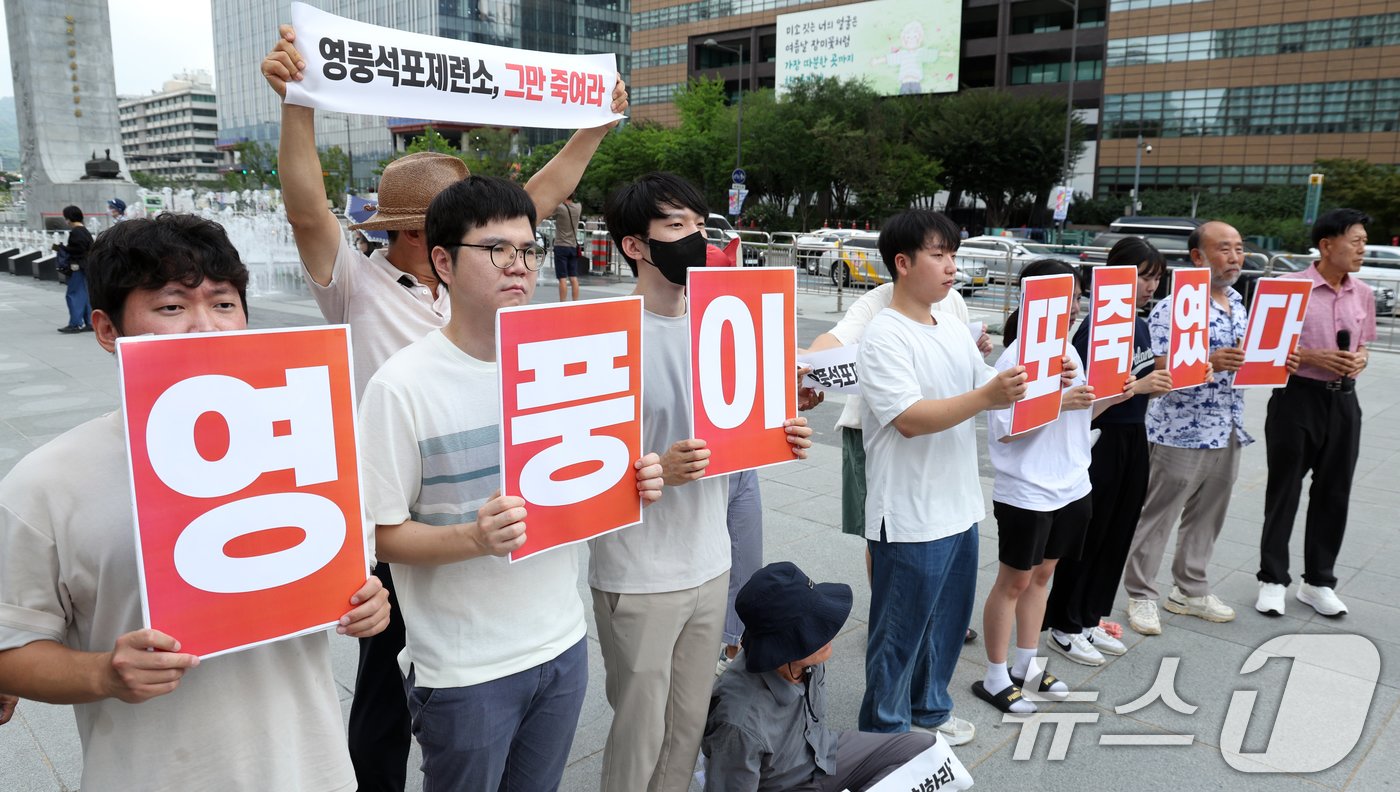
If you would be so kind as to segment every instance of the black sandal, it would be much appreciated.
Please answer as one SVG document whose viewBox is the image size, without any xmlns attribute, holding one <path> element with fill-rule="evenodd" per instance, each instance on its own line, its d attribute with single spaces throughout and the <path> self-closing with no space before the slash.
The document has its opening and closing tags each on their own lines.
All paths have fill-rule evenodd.
<svg viewBox="0 0 1400 792">
<path fill-rule="evenodd" d="M 1061 681 L 1055 676 L 1047 671 L 1042 674 L 1037 693 L 1039 697 L 1049 700 L 1057 701 L 1064 700 L 1068 695 L 1068 691 L 1062 692 L 1057 692 L 1051 691 L 1051 687 L 1056 683 Z M 1025 684 L 1025 679 L 1011 676 L 1013 684 L 1019 688 L 1023 688 Z"/>
<path fill-rule="evenodd" d="M 976 629 L 968 628 L 965 635 L 964 644 L 969 644 L 975 642 L 978 637 Z"/>
<path fill-rule="evenodd" d="M 1017 716 L 1030 716 L 1035 712 L 1017 712 L 1011 709 L 1013 704 L 1022 700 L 1022 692 L 1020 687 L 1013 684 L 996 694 L 989 693 L 981 680 L 972 684 L 971 689 L 977 697 L 997 708 L 1001 713 Z"/>
</svg>

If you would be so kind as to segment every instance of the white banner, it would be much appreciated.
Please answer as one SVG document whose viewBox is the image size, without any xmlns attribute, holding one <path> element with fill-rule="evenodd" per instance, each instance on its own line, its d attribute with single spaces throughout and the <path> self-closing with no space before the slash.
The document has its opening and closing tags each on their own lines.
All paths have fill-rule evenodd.
<svg viewBox="0 0 1400 792">
<path fill-rule="evenodd" d="M 597 127 L 623 117 L 610 111 L 612 92 L 618 79 L 615 54 L 565 55 L 500 47 L 395 30 L 342 18 L 295 1 L 292 5 L 292 22 L 297 36 L 295 44 L 306 64 L 302 80 L 287 83 L 286 103 L 334 111 L 501 126 L 572 129 Z"/>
<path fill-rule="evenodd" d="M 919 792 L 948 792 L 967 789 L 973 786 L 973 779 L 943 738 L 938 738 L 934 745 L 902 766 L 873 786 L 867 792 L 908 792 L 912 790 Z"/>
<path fill-rule="evenodd" d="M 853 344 L 806 354 L 798 357 L 798 366 L 810 366 L 813 370 L 803 377 L 803 386 L 825 391 L 855 394 L 860 392 L 858 375 L 856 369 L 856 358 L 859 345 Z"/>
</svg>

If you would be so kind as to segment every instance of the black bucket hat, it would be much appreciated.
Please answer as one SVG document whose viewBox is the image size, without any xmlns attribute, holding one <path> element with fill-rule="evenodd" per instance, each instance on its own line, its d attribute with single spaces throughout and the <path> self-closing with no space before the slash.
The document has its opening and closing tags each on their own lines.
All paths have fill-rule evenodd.
<svg viewBox="0 0 1400 792">
<path fill-rule="evenodd" d="M 779 562 L 766 566 L 754 574 L 738 593 L 735 602 L 735 611 L 746 627 L 742 639 L 747 671 L 757 673 L 775 670 L 784 664 L 808 657 L 833 640 L 847 619 L 852 607 L 852 591 L 849 585 L 834 583 L 815 583 L 792 562 Z"/>
</svg>

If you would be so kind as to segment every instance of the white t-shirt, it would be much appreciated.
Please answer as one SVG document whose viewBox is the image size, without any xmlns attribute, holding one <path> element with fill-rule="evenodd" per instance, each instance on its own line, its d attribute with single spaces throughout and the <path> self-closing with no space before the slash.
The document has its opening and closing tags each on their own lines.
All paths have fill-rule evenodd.
<svg viewBox="0 0 1400 792">
<path fill-rule="evenodd" d="M 864 399 L 862 418 L 867 477 L 866 538 L 879 540 L 882 517 L 889 542 L 927 542 L 951 536 L 967 529 L 986 515 L 979 478 L 975 422 L 970 419 L 944 431 L 905 439 L 895 427 L 892 421 L 921 399 L 949 399 L 979 387 L 995 376 L 995 371 L 983 361 L 965 323 L 941 320 L 935 325 L 921 325 L 888 308 L 873 318 L 861 341 L 858 362 Z"/>
<path fill-rule="evenodd" d="M 447 288 L 439 287 L 436 299 L 430 288 L 388 262 L 384 248 L 367 257 L 342 239 L 333 266 L 330 283 L 326 286 L 317 285 L 303 265 L 303 276 L 326 321 L 333 324 L 351 325 L 354 372 L 357 397 L 362 396 L 369 379 L 396 352 L 433 331 L 444 327 L 450 317 L 450 302 Z"/>
<path fill-rule="evenodd" d="M 438 527 L 475 521 L 478 509 L 500 486 L 500 446 L 498 365 L 471 358 L 437 330 L 394 355 L 370 381 L 359 409 L 366 505 L 373 523 L 393 526 L 410 519 Z M 411 662 L 419 686 L 430 688 L 463 687 L 501 678 L 551 661 L 585 635 L 584 611 L 577 589 L 578 549 L 565 547 L 534 555 L 512 564 L 504 557 L 482 557 L 439 566 L 391 565 L 406 624 L 406 647 L 399 661 L 405 675 Z"/>
<path fill-rule="evenodd" d="M 590 586 L 601 591 L 626 594 L 670 592 L 694 588 L 719 576 L 730 567 L 730 543 L 727 527 L 728 476 L 709 476 L 677 486 L 666 486 L 661 499 L 643 509 L 643 522 L 591 540 Z M 690 347 L 687 316 L 665 317 L 644 311 L 643 322 L 643 452 L 665 453 L 675 441 L 691 438 Z"/>
<path fill-rule="evenodd" d="M 73 707 L 83 751 L 83 790 L 130 790 L 269 789 L 320 792 L 355 789 L 326 634 L 315 633 L 209 659 L 185 674 L 175 691 L 137 705 L 110 698 Z M 46 639 L 83 652 L 110 652 L 119 636 L 142 628 L 130 484 L 121 412 L 115 412 L 80 425 L 26 456 L 0 485 L 0 652 Z"/>
<path fill-rule="evenodd" d="M 994 501 L 1029 510 L 1045 512 L 1061 508 L 1087 495 L 1091 488 L 1088 470 L 1091 459 L 1090 425 L 1092 409 L 1062 411 L 1059 418 L 1052 423 L 1005 443 L 998 440 L 1011 432 L 1011 409 L 988 411 L 988 430 L 987 437 L 990 460 L 996 471 L 993 493 Z M 1019 340 L 1008 346 L 995 363 L 998 372 L 1015 367 L 1019 347 Z M 1069 345 L 1067 354 L 1080 367 L 1073 386 L 1085 385 L 1084 368 L 1074 347 Z"/>
<path fill-rule="evenodd" d="M 842 319 L 828 332 L 839 340 L 844 347 L 858 343 L 868 324 L 878 313 L 889 307 L 892 301 L 894 283 L 889 282 L 870 290 L 848 309 Z M 950 290 L 947 297 L 931 306 L 933 312 L 951 315 L 956 320 L 966 324 L 970 321 L 966 304 L 957 290 Z M 835 425 L 839 427 L 860 429 L 861 399 L 860 394 L 850 394 Z"/>
</svg>

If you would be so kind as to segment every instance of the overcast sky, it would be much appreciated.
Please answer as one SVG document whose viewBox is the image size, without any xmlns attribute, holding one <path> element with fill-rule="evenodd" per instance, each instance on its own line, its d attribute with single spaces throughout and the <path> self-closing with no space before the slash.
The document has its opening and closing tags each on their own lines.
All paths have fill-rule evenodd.
<svg viewBox="0 0 1400 792">
<path fill-rule="evenodd" d="M 213 75 L 214 61 L 210 5 L 208 0 L 108 0 L 112 34 L 116 90 L 119 95 L 142 95 L 157 90 L 177 72 L 203 68 Z M 14 92 L 5 19 L 0 15 L 0 50 L 4 51 L 0 63 L 0 96 L 12 96 Z M 0 0 L 1 6 L 24 0 Z"/>
</svg>

